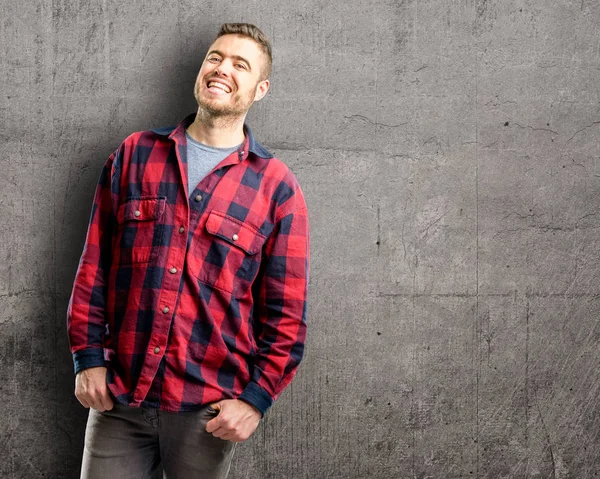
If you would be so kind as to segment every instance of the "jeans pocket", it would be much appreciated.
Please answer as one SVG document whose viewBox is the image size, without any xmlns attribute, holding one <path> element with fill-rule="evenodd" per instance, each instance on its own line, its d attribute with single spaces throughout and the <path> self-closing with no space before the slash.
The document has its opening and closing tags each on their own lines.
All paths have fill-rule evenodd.
<svg viewBox="0 0 600 479">
<path fill-rule="evenodd" d="M 216 416 L 219 414 L 219 410 L 216 409 L 209 405 L 206 409 L 206 410 L 209 415 Z"/>
</svg>

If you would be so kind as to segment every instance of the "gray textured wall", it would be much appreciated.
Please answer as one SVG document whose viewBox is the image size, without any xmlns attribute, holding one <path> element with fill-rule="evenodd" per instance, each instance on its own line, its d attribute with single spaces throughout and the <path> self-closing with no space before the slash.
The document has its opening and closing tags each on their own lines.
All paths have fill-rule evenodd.
<svg viewBox="0 0 600 479">
<path fill-rule="evenodd" d="M 0 7 L 2 179 L 0 245 L 1 260 L 0 367 L 0 478 L 77 478 L 87 411 L 74 398 L 72 368 L 65 329 L 66 308 L 89 217 L 94 187 L 106 158 L 130 132 L 174 123 L 196 108 L 191 89 L 204 52 L 222 21 L 248 21 L 261 26 L 274 42 L 272 91 L 248 117 L 257 136 L 294 170 L 308 199 L 312 231 L 312 271 L 308 345 L 301 371 L 250 439 L 237 447 L 231 478 L 588 478 L 600 475 L 599 359 L 600 235 L 600 4 L 594 0 L 459 0 L 244 2 L 146 0 L 129 2 L 44 0 L 4 1 Z"/>
</svg>

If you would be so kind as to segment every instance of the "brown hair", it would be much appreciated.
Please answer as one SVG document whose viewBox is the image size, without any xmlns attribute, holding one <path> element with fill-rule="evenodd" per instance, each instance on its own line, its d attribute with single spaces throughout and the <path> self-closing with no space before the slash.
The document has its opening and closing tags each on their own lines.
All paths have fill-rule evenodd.
<svg viewBox="0 0 600 479">
<path fill-rule="evenodd" d="M 272 60 L 272 50 L 270 42 L 266 35 L 257 27 L 254 25 L 246 23 L 226 23 L 221 26 L 219 33 L 216 38 L 228 34 L 236 34 L 250 38 L 258 43 L 266 57 L 267 60 L 262 72 L 262 81 L 268 78 L 271 72 Z"/>
</svg>

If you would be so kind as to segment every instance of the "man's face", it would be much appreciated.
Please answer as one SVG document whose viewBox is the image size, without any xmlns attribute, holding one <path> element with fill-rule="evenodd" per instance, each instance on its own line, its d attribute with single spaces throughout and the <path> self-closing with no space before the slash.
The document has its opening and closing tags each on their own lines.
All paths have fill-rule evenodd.
<svg viewBox="0 0 600 479">
<path fill-rule="evenodd" d="M 267 92 L 269 85 L 269 80 L 261 80 L 261 72 L 264 66 L 265 56 L 258 44 L 248 37 L 231 34 L 220 36 L 210 47 L 197 77 L 194 90 L 194 94 L 199 106 L 203 107 L 213 116 L 244 116 L 253 103 L 261 99 Z"/>
</svg>

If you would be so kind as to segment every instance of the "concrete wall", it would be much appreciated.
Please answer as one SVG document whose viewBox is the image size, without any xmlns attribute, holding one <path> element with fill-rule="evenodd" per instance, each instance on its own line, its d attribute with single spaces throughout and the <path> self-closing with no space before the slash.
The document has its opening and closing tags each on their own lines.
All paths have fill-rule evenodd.
<svg viewBox="0 0 600 479">
<path fill-rule="evenodd" d="M 65 330 L 66 308 L 89 217 L 94 187 L 105 159 L 130 132 L 174 123 L 196 108 L 191 89 L 206 48 L 224 21 L 249 21 L 262 27 L 275 44 L 272 90 L 248 118 L 257 136 L 294 170 L 308 199 L 312 232 L 312 263 L 309 341 L 301 371 L 250 439 L 237 447 L 231 478 L 591 478 L 600 472 L 599 362 L 600 316 L 600 76 L 599 3 L 591 0 L 418 0 L 243 2 L 146 0 L 129 2 L 42 0 L 8 0 L 0 5 L 2 178 L 0 260 L 0 393 L 5 411 L 0 416 L 0 476 L 8 478 L 77 478 L 87 412 L 73 396 L 72 366 Z"/>
</svg>

